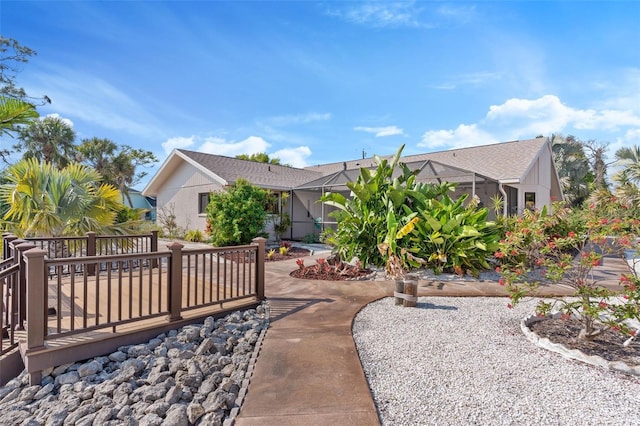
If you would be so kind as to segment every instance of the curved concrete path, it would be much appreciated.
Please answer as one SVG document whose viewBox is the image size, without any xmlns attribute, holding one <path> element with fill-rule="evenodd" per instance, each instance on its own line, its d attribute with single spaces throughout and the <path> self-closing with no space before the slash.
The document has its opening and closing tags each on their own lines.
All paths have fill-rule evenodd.
<svg viewBox="0 0 640 426">
<path fill-rule="evenodd" d="M 297 267 L 294 259 L 280 262 L 267 262 L 265 271 L 266 295 L 271 307 L 271 324 L 262 345 L 245 400 L 236 421 L 237 425 L 379 425 L 379 418 L 351 334 L 352 321 L 359 310 L 368 303 L 393 294 L 393 282 L 356 281 L 338 282 L 294 279 L 288 274 Z M 449 282 L 444 283 L 420 281 L 418 296 L 506 296 L 504 289 L 496 283 L 490 282 L 477 283 Z M 606 273 L 614 278 L 627 266 L 623 260 L 612 259 L 605 262 Z M 569 294 L 571 289 L 563 286 L 550 286 L 544 290 L 548 294 Z M 304 257 L 307 264 L 312 264 L 318 256 Z"/>
</svg>

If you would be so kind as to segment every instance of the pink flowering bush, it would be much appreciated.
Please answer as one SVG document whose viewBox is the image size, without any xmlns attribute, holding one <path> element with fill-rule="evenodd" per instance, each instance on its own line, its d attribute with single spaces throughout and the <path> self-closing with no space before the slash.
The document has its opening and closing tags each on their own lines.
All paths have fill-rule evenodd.
<svg viewBox="0 0 640 426">
<path fill-rule="evenodd" d="M 639 308 L 640 300 L 638 277 L 632 273 L 620 277 L 621 288 L 617 292 L 601 285 L 594 272 L 594 268 L 599 267 L 605 254 L 621 254 L 625 250 L 639 248 L 635 238 L 638 230 L 637 220 L 627 217 L 613 219 L 598 217 L 595 210 L 589 209 L 579 212 L 580 216 L 560 206 L 551 214 L 526 213 L 523 218 L 515 220 L 494 256 L 502 263 L 497 269 L 501 275 L 500 284 L 506 286 L 511 298 L 510 308 L 517 305 L 523 298 L 536 295 L 541 283 L 546 281 L 566 284 L 575 290 L 572 299 L 555 298 L 550 303 L 540 299 L 535 312 L 542 317 L 557 309 L 565 320 L 575 316 L 583 325 L 579 338 L 592 339 L 608 327 L 632 336 L 636 332 L 628 326 L 627 320 L 632 319 L 640 320 Z M 618 294 L 622 295 L 623 303 L 611 303 L 612 298 Z"/>
</svg>

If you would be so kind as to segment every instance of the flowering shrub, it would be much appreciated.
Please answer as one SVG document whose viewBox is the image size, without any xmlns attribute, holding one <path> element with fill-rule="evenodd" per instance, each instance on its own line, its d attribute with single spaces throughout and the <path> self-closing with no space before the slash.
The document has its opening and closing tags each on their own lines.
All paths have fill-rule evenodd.
<svg viewBox="0 0 640 426">
<path fill-rule="evenodd" d="M 629 335 L 635 333 L 625 322 L 629 319 L 639 319 L 640 296 L 638 292 L 638 278 L 634 275 L 623 275 L 620 279 L 623 303 L 612 303 L 611 299 L 617 293 L 599 284 L 593 273 L 594 268 L 601 265 L 604 254 L 620 253 L 626 249 L 637 247 L 634 235 L 629 232 L 638 230 L 632 218 L 614 219 L 599 218 L 591 209 L 583 210 L 580 222 L 568 220 L 572 213 L 561 207 L 551 215 L 531 213 L 517 220 L 500 245 L 495 255 L 502 263 L 497 269 L 501 275 L 500 285 L 505 285 L 511 297 L 509 307 L 513 307 L 525 297 L 535 295 L 541 281 L 540 275 L 551 282 L 560 282 L 573 288 L 575 299 L 554 298 L 552 302 L 539 301 L 535 311 L 542 316 L 557 308 L 565 319 L 575 316 L 583 325 L 579 338 L 591 339 L 601 333 L 605 325 Z M 558 230 L 562 230 L 563 234 L 557 234 Z"/>
</svg>

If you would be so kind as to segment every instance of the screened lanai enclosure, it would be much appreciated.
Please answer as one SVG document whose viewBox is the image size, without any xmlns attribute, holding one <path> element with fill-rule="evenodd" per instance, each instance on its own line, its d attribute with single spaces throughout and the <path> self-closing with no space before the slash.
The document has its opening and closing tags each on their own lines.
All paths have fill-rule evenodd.
<svg viewBox="0 0 640 426">
<path fill-rule="evenodd" d="M 497 195 L 506 201 L 502 214 L 508 214 L 517 213 L 518 193 L 517 188 L 506 185 L 501 185 L 497 180 L 466 170 L 430 160 L 405 163 L 410 169 L 418 171 L 415 182 L 424 183 L 439 184 L 445 182 L 456 183 L 456 190 L 450 196 L 455 199 L 464 194 L 469 194 L 469 201 L 474 195 L 479 198 L 480 206 L 490 207 L 489 218 L 495 218 L 491 199 Z M 295 234 L 305 234 L 311 232 L 319 233 L 330 227 L 335 228 L 337 224 L 330 214 L 335 208 L 319 202 L 321 196 L 328 192 L 341 192 L 346 198 L 351 196 L 347 183 L 356 181 L 360 173 L 359 169 L 344 169 L 322 177 L 295 188 L 293 194 L 290 213 L 293 219 L 293 228 L 304 229 Z M 398 167 L 394 174 L 399 175 L 402 170 Z M 294 239 L 300 235 L 291 235 Z"/>
</svg>

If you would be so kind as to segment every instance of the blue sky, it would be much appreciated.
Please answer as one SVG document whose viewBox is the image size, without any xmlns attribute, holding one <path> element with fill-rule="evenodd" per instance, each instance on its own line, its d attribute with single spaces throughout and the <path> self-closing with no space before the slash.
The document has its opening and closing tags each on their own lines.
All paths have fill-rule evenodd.
<svg viewBox="0 0 640 426">
<path fill-rule="evenodd" d="M 265 1 L 260 2 L 184 1 L 1 1 L 0 6 L 0 33 L 38 51 L 18 76 L 18 83 L 34 96 L 48 95 L 53 103 L 39 108 L 40 115 L 57 114 L 71 121 L 79 138 L 99 137 L 153 151 L 162 162 L 173 148 L 184 148 L 231 156 L 242 153 L 265 152 L 297 167 L 359 158 L 363 154 L 391 154 L 403 143 L 407 155 L 560 133 L 610 143 L 611 154 L 620 146 L 640 144 L 640 1 L 479 1 L 475 2 Z"/>
</svg>

